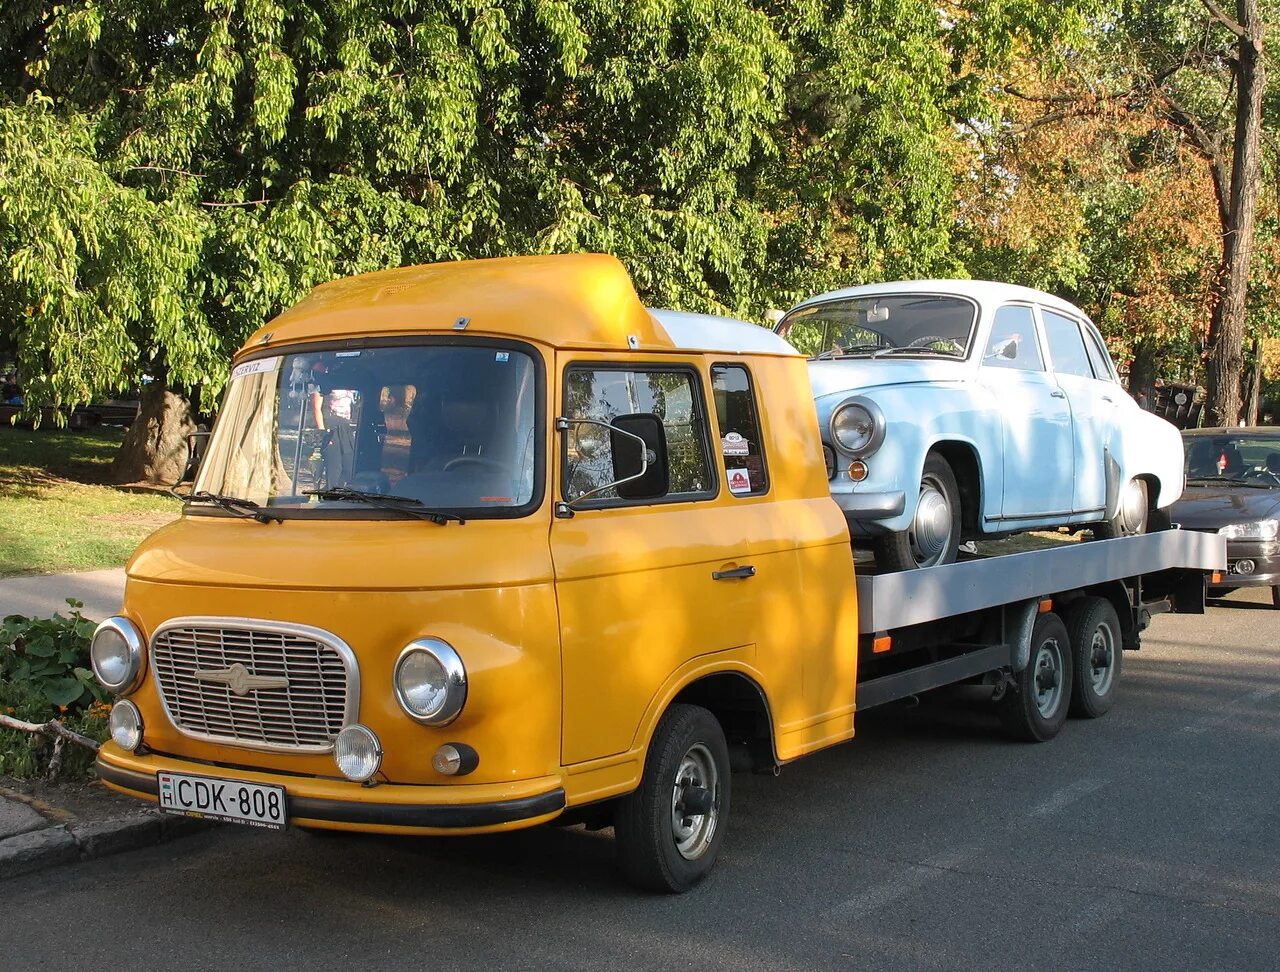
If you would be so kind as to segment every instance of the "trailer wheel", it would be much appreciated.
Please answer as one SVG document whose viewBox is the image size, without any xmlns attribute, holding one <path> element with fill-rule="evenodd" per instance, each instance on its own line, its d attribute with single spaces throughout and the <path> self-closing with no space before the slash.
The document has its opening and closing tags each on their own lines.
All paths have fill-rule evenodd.
<svg viewBox="0 0 1280 972">
<path fill-rule="evenodd" d="M 1069 714 L 1081 718 L 1097 718 L 1106 713 L 1112 706 L 1121 676 L 1123 653 L 1119 618 L 1112 604 L 1103 597 L 1089 596 L 1076 601 L 1069 610 L 1066 620 L 1073 656 L 1075 677 L 1073 681 Z"/>
<path fill-rule="evenodd" d="M 1068 632 L 1062 620 L 1054 612 L 1038 615 L 1032 630 L 1029 662 L 1026 668 L 1014 676 L 1013 684 L 996 705 L 1005 731 L 1014 738 L 1034 742 L 1042 742 L 1052 738 L 1061 730 L 1068 713 L 1072 690 L 1073 659 Z"/>
<path fill-rule="evenodd" d="M 712 868 L 723 839 L 730 803 L 730 768 L 727 742 L 718 720 L 704 707 L 675 703 L 662 718 L 651 741 L 639 789 L 620 800 L 615 819 L 615 831 L 620 867 L 629 881 L 644 889 L 665 893 L 682 892 L 699 883 Z"/>
</svg>

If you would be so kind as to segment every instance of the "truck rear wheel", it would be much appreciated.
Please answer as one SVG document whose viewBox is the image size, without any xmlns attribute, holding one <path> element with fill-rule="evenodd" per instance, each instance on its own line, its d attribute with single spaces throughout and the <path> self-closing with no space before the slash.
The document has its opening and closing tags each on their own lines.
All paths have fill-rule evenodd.
<svg viewBox="0 0 1280 972">
<path fill-rule="evenodd" d="M 1038 615 L 1032 631 L 1029 661 L 1025 669 L 1014 676 L 1014 682 L 997 703 L 999 715 L 1007 733 L 1017 739 L 1036 742 L 1048 741 L 1059 732 L 1067 717 L 1072 691 L 1073 658 L 1068 633 L 1063 621 L 1054 612 Z"/>
<path fill-rule="evenodd" d="M 1075 676 L 1073 681 L 1069 714 L 1081 718 L 1098 718 L 1112 707 L 1121 674 L 1123 653 L 1119 618 L 1112 604 L 1104 598 L 1089 595 L 1073 603 L 1065 618 L 1072 650 Z"/>
<path fill-rule="evenodd" d="M 711 870 L 723 840 L 730 802 L 730 769 L 727 742 L 718 720 L 704 707 L 675 703 L 662 717 L 651 741 L 639 789 L 620 800 L 615 817 L 615 833 L 621 869 L 629 881 L 644 889 L 665 893 L 683 892 L 696 885 Z"/>
</svg>

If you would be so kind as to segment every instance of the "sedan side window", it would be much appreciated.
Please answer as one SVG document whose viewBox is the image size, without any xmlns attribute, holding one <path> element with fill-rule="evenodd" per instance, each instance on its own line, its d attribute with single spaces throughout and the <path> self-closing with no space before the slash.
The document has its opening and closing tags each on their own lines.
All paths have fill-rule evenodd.
<svg viewBox="0 0 1280 972">
<path fill-rule="evenodd" d="M 997 310 L 989 342 L 983 357 L 983 366 L 988 366 L 1027 371 L 1043 371 L 1044 365 L 1036 337 L 1036 328 L 1030 307 L 1022 305 L 1007 305 Z"/>
<path fill-rule="evenodd" d="M 1095 375 L 1098 379 L 1106 381 L 1114 381 L 1114 371 L 1112 367 L 1102 339 L 1095 329 L 1086 324 L 1085 326 L 1086 346 Z"/>
<path fill-rule="evenodd" d="M 1078 322 L 1062 315 L 1042 308 L 1042 313 L 1046 338 L 1052 361 L 1053 370 L 1060 374 L 1069 374 L 1092 379 L 1094 374 L 1084 343 Z"/>
</svg>

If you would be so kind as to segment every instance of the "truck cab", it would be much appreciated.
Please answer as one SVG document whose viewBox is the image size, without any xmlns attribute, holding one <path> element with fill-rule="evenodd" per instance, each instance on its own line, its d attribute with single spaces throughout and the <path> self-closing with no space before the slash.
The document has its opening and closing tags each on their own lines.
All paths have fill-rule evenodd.
<svg viewBox="0 0 1280 972">
<path fill-rule="evenodd" d="M 769 330 L 739 321 L 645 309 L 620 263 L 605 255 L 492 259 L 394 270 L 328 283 L 252 335 L 235 358 L 220 415 L 182 517 L 147 540 L 130 560 L 123 613 L 101 625 L 92 650 L 99 679 L 119 696 L 98 769 L 107 784 L 179 812 L 263 826 L 458 835 L 531 826 L 561 817 L 616 824 L 625 870 L 644 885 L 680 890 L 699 878 L 715 857 L 728 808 L 730 759 L 764 770 L 852 736 L 858 633 L 846 520 L 830 498 L 805 360 Z"/>
</svg>

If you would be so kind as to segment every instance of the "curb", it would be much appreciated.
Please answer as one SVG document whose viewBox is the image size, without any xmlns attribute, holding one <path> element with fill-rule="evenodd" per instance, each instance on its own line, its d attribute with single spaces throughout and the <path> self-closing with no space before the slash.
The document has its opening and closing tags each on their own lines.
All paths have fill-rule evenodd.
<svg viewBox="0 0 1280 972">
<path fill-rule="evenodd" d="M 153 811 L 128 817 L 86 822 L 70 821 L 12 836 L 0 841 L 0 881 L 64 864 L 93 859 L 157 844 L 206 829 L 210 822 L 163 814 Z"/>
</svg>

